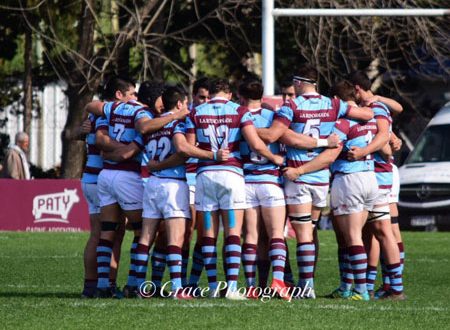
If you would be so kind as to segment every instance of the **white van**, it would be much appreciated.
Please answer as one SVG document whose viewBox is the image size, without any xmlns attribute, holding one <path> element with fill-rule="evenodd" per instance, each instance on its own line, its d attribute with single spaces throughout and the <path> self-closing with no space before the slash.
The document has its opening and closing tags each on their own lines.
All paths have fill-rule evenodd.
<svg viewBox="0 0 450 330">
<path fill-rule="evenodd" d="M 450 230 L 450 101 L 437 113 L 429 123 L 402 167 L 399 168 L 400 180 L 401 185 L 399 201 L 400 213 L 400 224 L 402 228 L 434 230 L 439 229 Z"/>
</svg>

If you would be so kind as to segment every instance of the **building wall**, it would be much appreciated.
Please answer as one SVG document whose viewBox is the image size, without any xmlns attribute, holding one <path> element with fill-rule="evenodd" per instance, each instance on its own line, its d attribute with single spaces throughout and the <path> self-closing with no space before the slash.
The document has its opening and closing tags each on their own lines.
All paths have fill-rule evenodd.
<svg viewBox="0 0 450 330">
<path fill-rule="evenodd" d="M 31 124 L 30 145 L 30 162 L 46 170 L 61 164 L 62 146 L 61 135 L 66 121 L 68 105 L 67 98 L 63 91 L 66 87 L 64 83 L 52 83 L 45 86 L 43 90 L 35 91 L 35 96 L 40 105 L 41 110 L 39 114 L 34 110 Z M 8 121 L 5 127 L 0 129 L 2 133 L 9 134 L 11 142 L 14 142 L 15 134 L 23 130 L 23 114 L 16 115 L 12 110 L 11 106 L 1 115 L 7 117 Z"/>
</svg>

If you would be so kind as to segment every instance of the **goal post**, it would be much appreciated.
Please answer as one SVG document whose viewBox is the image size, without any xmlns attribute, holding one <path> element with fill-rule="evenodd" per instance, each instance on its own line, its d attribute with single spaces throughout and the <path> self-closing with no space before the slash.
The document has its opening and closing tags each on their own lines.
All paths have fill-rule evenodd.
<svg viewBox="0 0 450 330">
<path fill-rule="evenodd" d="M 352 9 L 339 8 L 335 9 L 308 9 L 286 8 L 274 8 L 274 0 L 263 0 L 262 7 L 262 77 L 264 88 L 264 95 L 270 96 L 274 95 L 275 85 L 275 22 L 274 17 L 313 16 L 337 16 L 341 17 L 346 16 L 375 16 L 394 17 L 419 16 L 423 17 L 428 16 L 441 16 L 450 15 L 450 8 L 444 8 L 434 9 L 420 8 L 370 9 L 372 8 Z"/>
</svg>

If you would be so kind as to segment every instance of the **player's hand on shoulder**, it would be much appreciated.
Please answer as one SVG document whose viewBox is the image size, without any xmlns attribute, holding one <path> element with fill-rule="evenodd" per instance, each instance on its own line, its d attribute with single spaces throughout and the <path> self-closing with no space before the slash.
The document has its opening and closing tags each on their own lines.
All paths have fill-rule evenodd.
<svg viewBox="0 0 450 330">
<path fill-rule="evenodd" d="M 176 120 L 184 120 L 189 113 L 189 110 L 187 109 L 180 109 L 180 110 L 173 112 L 174 116 Z"/>
<path fill-rule="evenodd" d="M 374 95 L 364 100 L 364 104 L 368 106 L 372 105 L 371 104 L 379 101 L 379 97 L 378 95 Z"/>
<path fill-rule="evenodd" d="M 338 147 L 341 141 L 339 136 L 335 133 L 331 133 L 333 134 L 329 135 L 327 139 L 328 143 L 328 148 L 334 148 Z"/>
<path fill-rule="evenodd" d="M 222 161 L 227 161 L 229 158 L 229 149 L 221 149 L 217 151 L 217 161 L 224 162 Z"/>
<path fill-rule="evenodd" d="M 353 161 L 359 160 L 360 159 L 366 156 L 363 149 L 359 147 L 354 146 L 349 149 L 347 156 L 348 160 Z"/>
</svg>

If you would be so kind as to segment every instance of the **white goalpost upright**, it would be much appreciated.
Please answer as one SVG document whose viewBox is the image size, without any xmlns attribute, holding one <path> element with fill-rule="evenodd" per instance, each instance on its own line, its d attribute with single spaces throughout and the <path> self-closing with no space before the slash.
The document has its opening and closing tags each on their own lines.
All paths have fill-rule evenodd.
<svg viewBox="0 0 450 330">
<path fill-rule="evenodd" d="M 295 16 L 354 16 L 383 16 L 387 17 L 424 16 L 439 16 L 450 15 L 450 8 L 431 9 L 419 8 L 383 9 L 372 9 L 368 8 L 356 9 L 308 9 L 286 8 L 274 8 L 274 0 L 263 0 L 262 7 L 262 59 L 263 71 L 262 78 L 265 91 L 264 94 L 268 96 L 274 95 L 275 85 L 275 38 L 274 34 L 275 28 L 275 22 L 274 17 Z"/>
</svg>

